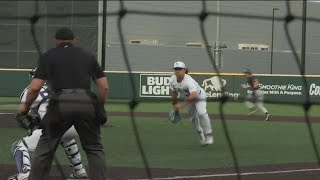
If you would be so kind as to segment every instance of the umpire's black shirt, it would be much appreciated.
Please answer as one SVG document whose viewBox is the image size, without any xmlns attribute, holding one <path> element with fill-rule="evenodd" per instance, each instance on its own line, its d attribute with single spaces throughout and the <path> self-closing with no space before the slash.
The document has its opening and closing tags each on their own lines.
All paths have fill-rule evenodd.
<svg viewBox="0 0 320 180">
<path fill-rule="evenodd" d="M 62 89 L 90 89 L 91 79 L 98 79 L 104 76 L 103 72 L 100 67 L 94 55 L 86 51 L 79 47 L 76 47 L 68 43 L 64 43 L 57 47 L 49 50 L 40 58 L 40 62 L 35 74 L 34 78 L 42 79 L 47 80 L 48 86 L 52 92 L 57 92 Z"/>
</svg>

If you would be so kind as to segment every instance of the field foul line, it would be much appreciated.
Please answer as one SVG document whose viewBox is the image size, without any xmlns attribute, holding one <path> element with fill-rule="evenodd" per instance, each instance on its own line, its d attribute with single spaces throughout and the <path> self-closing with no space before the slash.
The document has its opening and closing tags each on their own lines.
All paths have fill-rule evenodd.
<svg viewBox="0 0 320 180">
<path fill-rule="evenodd" d="M 258 172 L 254 172 L 240 173 L 241 176 L 257 175 L 274 174 L 288 173 L 303 172 L 320 171 L 320 168 L 315 168 L 317 169 L 302 169 L 290 170 L 276 171 Z M 160 178 L 153 178 L 151 179 L 157 180 L 161 180 L 178 179 L 183 179 L 200 178 L 218 177 L 219 177 L 237 176 L 237 174 L 235 173 L 227 173 L 225 174 L 218 174 L 204 175 L 186 176 L 179 176 Z M 132 180 L 149 180 L 147 179 L 129 179 Z"/>
<path fill-rule="evenodd" d="M 9 114 L 10 115 L 15 113 L 0 113 L 0 115 L 8 115 Z"/>
</svg>

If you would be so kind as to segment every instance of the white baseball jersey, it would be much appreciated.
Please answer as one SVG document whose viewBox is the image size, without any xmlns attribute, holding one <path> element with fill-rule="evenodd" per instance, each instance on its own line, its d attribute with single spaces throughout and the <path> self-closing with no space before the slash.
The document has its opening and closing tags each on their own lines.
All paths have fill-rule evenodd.
<svg viewBox="0 0 320 180">
<path fill-rule="evenodd" d="M 186 74 L 185 73 L 184 79 L 180 82 L 181 83 L 177 82 L 177 78 L 175 75 L 171 76 L 170 81 L 170 90 L 179 93 L 184 93 L 185 96 L 189 96 L 191 92 L 197 92 L 198 96 L 198 98 L 206 98 L 206 96 L 205 92 L 199 85 L 190 75 Z"/>
<path fill-rule="evenodd" d="M 49 96 L 48 91 L 48 87 L 44 85 L 41 89 L 37 98 L 33 104 L 32 104 L 31 108 L 34 108 L 38 107 L 38 109 L 37 110 L 41 118 L 41 120 L 46 112 L 46 109 L 48 97 Z M 26 87 L 20 96 L 21 102 L 22 103 L 26 103 L 27 93 L 29 87 L 30 86 Z M 39 104 L 40 103 L 42 104 Z"/>
</svg>

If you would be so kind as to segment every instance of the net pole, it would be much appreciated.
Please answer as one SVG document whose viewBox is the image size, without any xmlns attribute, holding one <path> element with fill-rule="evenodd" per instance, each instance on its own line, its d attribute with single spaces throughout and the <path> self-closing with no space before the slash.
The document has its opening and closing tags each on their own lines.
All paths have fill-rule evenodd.
<svg viewBox="0 0 320 180">
<path fill-rule="evenodd" d="M 307 18 L 306 20 L 307 10 L 307 0 L 303 0 L 303 9 L 302 26 L 302 36 L 301 53 L 301 62 L 302 74 L 305 75 L 305 56 L 306 40 L 306 24 Z"/>
<path fill-rule="evenodd" d="M 102 24 L 102 42 L 101 59 L 101 65 L 103 72 L 105 69 L 106 53 L 106 36 L 107 20 L 107 0 L 103 0 L 103 7 Z"/>
<path fill-rule="evenodd" d="M 217 11 L 218 15 L 215 17 L 217 17 L 216 24 L 216 42 L 214 44 L 215 52 L 214 50 L 215 60 L 214 58 L 217 67 L 221 68 L 221 57 L 220 40 L 220 19 L 221 5 L 221 1 L 219 0 L 217 2 Z"/>
</svg>

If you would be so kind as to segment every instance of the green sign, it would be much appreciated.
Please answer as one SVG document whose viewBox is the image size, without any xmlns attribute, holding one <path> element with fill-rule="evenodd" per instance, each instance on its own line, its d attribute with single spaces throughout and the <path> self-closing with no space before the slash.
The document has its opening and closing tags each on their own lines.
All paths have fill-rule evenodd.
<svg viewBox="0 0 320 180">
<path fill-rule="evenodd" d="M 171 75 L 157 74 L 140 74 L 140 97 L 171 97 L 170 94 L 169 83 Z"/>
<path fill-rule="evenodd" d="M 158 74 L 148 73 L 144 74 L 136 73 L 130 75 L 127 73 L 105 73 L 109 81 L 109 91 L 108 98 L 113 99 L 131 99 L 134 95 L 138 98 L 169 98 L 170 96 L 169 81 L 172 74 Z M 303 79 L 298 76 L 256 76 L 260 83 L 260 90 L 263 90 L 265 101 L 276 102 L 292 102 L 301 103 L 306 100 L 308 94 L 311 102 L 320 102 L 320 77 L 307 77 L 307 89 L 304 85 Z M 219 77 L 215 75 L 197 75 L 191 74 L 191 75 L 205 91 L 209 99 L 215 99 L 222 96 L 221 88 L 225 88 L 225 95 L 229 96 L 231 100 L 236 100 L 244 98 L 250 93 L 252 93 L 250 89 L 241 88 L 241 84 L 246 83 L 246 79 L 242 76 L 230 75 L 226 75 Z M 6 85 L 0 91 L 0 96 L 4 97 L 9 96 L 19 96 L 22 90 L 30 83 L 30 79 L 28 77 L 28 72 L 22 71 L 0 71 L 0 83 Z M 136 89 L 132 90 L 133 84 Z M 132 78 L 134 82 L 131 82 Z M 12 82 L 16 82 L 13 85 Z"/>
<path fill-rule="evenodd" d="M 217 76 L 201 76 L 201 78 L 199 79 L 197 79 L 200 86 L 204 89 L 206 93 L 208 98 L 218 98 L 222 96 L 223 95 L 222 90 L 224 87 L 224 94 L 230 98 L 231 99 L 236 100 L 240 97 L 243 92 L 242 92 L 237 89 L 235 90 L 234 77 L 232 76 L 221 76 L 220 78 Z M 240 86 L 240 85 L 241 84 L 237 85 Z"/>
<path fill-rule="evenodd" d="M 282 76 L 278 77 L 273 76 L 269 77 L 265 76 L 258 77 L 258 78 L 260 82 L 260 88 L 263 92 L 266 100 L 274 101 L 291 102 L 297 102 L 302 101 L 304 100 L 304 96 L 306 92 L 302 82 L 302 78 L 292 77 L 286 77 Z"/>
<path fill-rule="evenodd" d="M 222 96 L 222 91 L 221 93 L 222 88 L 225 88 L 225 94 L 232 99 L 237 100 L 240 96 L 240 92 L 234 92 L 233 76 L 221 76 L 221 84 L 218 76 L 196 75 L 192 76 L 205 91 L 208 98 L 217 98 Z M 173 75 L 159 74 L 140 74 L 140 97 L 170 97 L 170 92 L 169 85 L 170 77 Z"/>
</svg>

